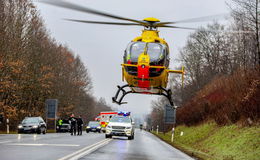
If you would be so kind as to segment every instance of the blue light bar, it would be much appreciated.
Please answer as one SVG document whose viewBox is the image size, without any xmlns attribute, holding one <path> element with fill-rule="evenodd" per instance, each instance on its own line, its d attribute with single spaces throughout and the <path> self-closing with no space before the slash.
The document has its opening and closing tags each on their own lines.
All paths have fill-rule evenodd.
<svg viewBox="0 0 260 160">
<path fill-rule="evenodd" d="M 130 112 L 120 111 L 118 111 L 118 115 L 125 116 L 130 116 Z"/>
</svg>

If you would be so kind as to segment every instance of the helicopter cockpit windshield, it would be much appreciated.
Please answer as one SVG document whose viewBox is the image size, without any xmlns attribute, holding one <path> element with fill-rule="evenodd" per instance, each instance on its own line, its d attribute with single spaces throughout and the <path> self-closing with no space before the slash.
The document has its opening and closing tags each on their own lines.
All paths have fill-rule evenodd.
<svg viewBox="0 0 260 160">
<path fill-rule="evenodd" d="M 147 52 L 150 57 L 150 64 L 153 65 L 164 65 L 166 56 L 166 46 L 162 44 L 158 43 L 147 43 Z M 139 55 L 145 51 L 146 43 L 144 42 L 131 42 L 128 46 L 126 50 L 125 61 L 125 63 L 132 64 L 136 64 L 138 60 Z"/>
</svg>

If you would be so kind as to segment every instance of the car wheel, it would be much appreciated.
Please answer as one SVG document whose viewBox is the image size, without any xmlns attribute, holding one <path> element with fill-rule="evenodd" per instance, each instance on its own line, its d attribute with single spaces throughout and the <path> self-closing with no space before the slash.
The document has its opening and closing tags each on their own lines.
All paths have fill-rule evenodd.
<svg viewBox="0 0 260 160">
<path fill-rule="evenodd" d="M 41 134 L 42 132 L 42 128 L 37 128 L 39 129 L 35 132 L 38 134 Z"/>
<path fill-rule="evenodd" d="M 112 138 L 112 136 L 110 135 L 105 135 L 105 138 Z"/>
<path fill-rule="evenodd" d="M 132 136 L 130 136 L 129 135 L 128 140 L 131 140 L 132 138 Z"/>
<path fill-rule="evenodd" d="M 45 127 L 42 133 L 45 134 L 46 134 L 46 129 Z"/>
<path fill-rule="evenodd" d="M 89 133 L 89 131 L 86 131 L 86 133 Z"/>
</svg>

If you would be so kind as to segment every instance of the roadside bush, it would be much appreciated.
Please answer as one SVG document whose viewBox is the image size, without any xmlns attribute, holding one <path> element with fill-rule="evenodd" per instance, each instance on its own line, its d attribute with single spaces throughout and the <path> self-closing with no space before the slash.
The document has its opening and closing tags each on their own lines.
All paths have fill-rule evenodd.
<svg viewBox="0 0 260 160">
<path fill-rule="evenodd" d="M 258 71 L 251 71 L 239 70 L 230 76 L 224 76 L 218 77 L 213 80 L 201 90 L 199 91 L 193 99 L 185 104 L 177 111 L 178 123 L 189 125 L 197 124 L 205 120 L 213 119 L 217 124 L 222 125 L 235 123 L 239 121 L 245 122 L 245 124 L 251 124 L 259 121 L 260 109 L 260 77 Z"/>
</svg>

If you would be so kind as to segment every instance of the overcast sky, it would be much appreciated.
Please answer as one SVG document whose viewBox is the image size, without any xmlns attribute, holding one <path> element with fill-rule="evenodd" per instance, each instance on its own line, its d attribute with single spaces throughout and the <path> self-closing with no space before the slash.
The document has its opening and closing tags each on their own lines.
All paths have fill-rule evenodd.
<svg viewBox="0 0 260 160">
<path fill-rule="evenodd" d="M 158 96 L 128 94 L 124 99 L 129 103 L 121 106 L 112 103 L 111 98 L 117 90 L 116 86 L 125 84 L 121 79 L 121 65 L 124 51 L 128 43 L 133 39 L 141 34 L 142 27 L 134 26 L 115 26 L 107 25 L 85 24 L 61 20 L 64 18 L 70 18 L 86 20 L 96 20 L 115 21 L 112 19 L 105 18 L 66 9 L 59 8 L 40 3 L 36 3 L 43 19 L 52 37 L 60 43 L 67 45 L 75 54 L 79 55 L 89 71 L 93 84 L 93 93 L 97 98 L 104 97 L 108 103 L 116 109 L 120 110 L 129 111 L 136 115 L 141 115 L 149 113 L 151 109 L 151 101 L 158 99 Z M 163 21 L 174 21 L 217 14 L 228 13 L 229 9 L 225 2 L 228 0 L 140 0 L 71 0 L 71 2 L 94 9 L 130 18 L 141 20 L 147 17 L 155 17 Z M 185 44 L 187 37 L 192 31 L 177 29 L 159 29 L 161 37 L 167 41 L 170 47 L 171 56 L 170 68 L 175 69 L 176 67 L 179 51 Z M 190 24 L 180 24 L 177 26 L 195 27 L 206 26 L 206 23 L 194 23 Z"/>
</svg>

